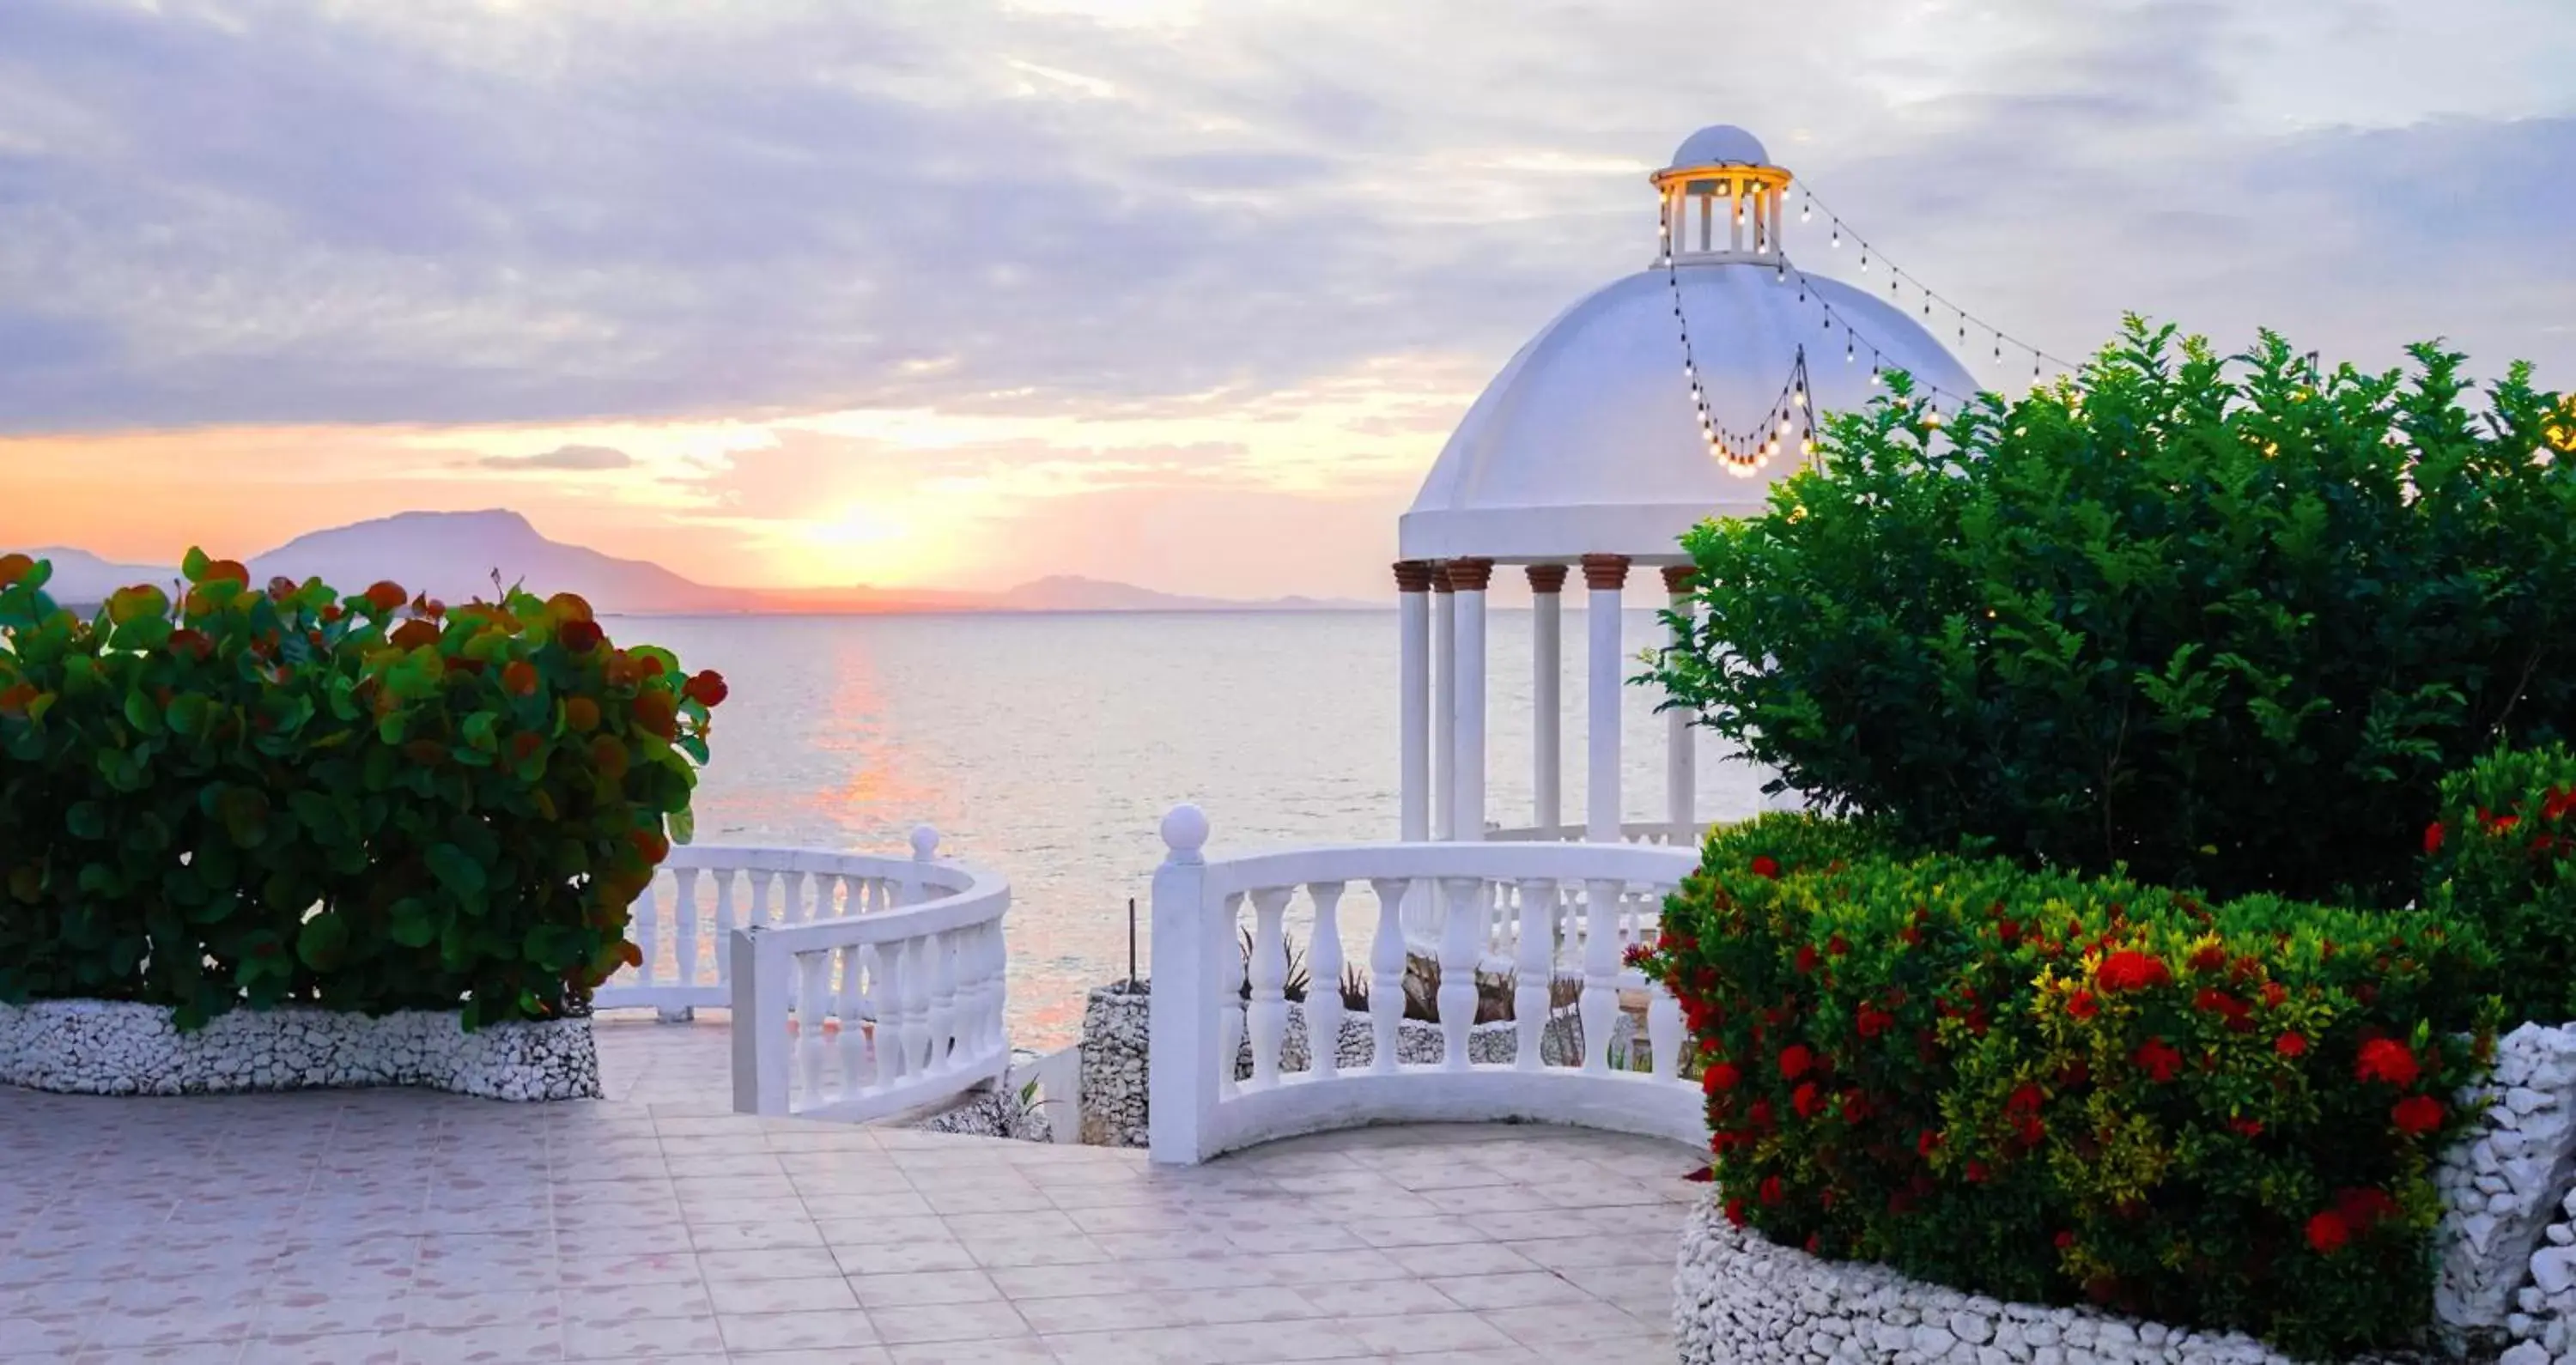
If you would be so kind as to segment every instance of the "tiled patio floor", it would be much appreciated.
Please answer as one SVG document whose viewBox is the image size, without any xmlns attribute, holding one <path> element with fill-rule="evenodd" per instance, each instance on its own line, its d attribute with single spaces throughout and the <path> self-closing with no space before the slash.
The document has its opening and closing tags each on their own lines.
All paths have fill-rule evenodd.
<svg viewBox="0 0 2576 1365">
<path fill-rule="evenodd" d="M 1282 1142 L 1183 1172 L 1149 1168 L 1141 1153 L 740 1117 L 724 1111 L 723 1028 L 610 1023 L 601 1027 L 609 1102 L 525 1107 L 399 1090 L 146 1101 L 64 1097 L 0 1088 L 0 1358 L 269 1364 L 598 1360 L 789 1365 L 979 1362 L 1517 1361 L 1668 1362 L 1669 1274 L 1694 1154 L 1656 1141 L 1529 1127 L 1383 1129 Z"/>
</svg>

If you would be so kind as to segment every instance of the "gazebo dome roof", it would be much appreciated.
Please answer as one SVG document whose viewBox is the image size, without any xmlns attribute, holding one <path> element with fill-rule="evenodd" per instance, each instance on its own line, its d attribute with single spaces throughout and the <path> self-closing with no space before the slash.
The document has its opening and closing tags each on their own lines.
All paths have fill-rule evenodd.
<svg viewBox="0 0 2576 1365">
<path fill-rule="evenodd" d="M 1768 166 L 1770 162 L 1763 144 L 1745 129 L 1732 125 L 1711 125 L 1694 133 L 1682 143 L 1673 156 L 1671 168 L 1690 168 L 1725 165 Z"/>
<path fill-rule="evenodd" d="M 1957 395 L 1976 391 L 1976 381 L 1914 319 L 1862 289 L 1810 274 L 1784 269 L 1769 230 L 1756 230 L 1754 250 L 1725 248 L 1720 227 L 1695 250 L 1677 250 L 1669 279 L 1662 265 L 1609 283 L 1561 313 L 1516 353 L 1456 427 L 1399 526 L 1400 556 L 1406 560 L 1480 557 L 1509 562 L 1564 562 L 1589 553 L 1625 555 L 1644 563 L 1684 563 L 1679 537 L 1708 516 L 1759 512 L 1771 483 L 1799 467 L 1796 433 L 1760 468 L 1732 468 L 1711 453 L 1692 401 L 1674 309 L 1677 292 L 1709 411 L 1720 426 L 1760 423 L 1782 394 L 1803 346 L 1812 407 L 1824 411 L 1856 409 L 1887 390 L 1872 383 L 1872 360 Z M 1761 155 L 1760 143 L 1738 129 L 1717 126 L 1693 135 L 1676 156 L 1675 171 L 1720 166 L 1730 154 Z M 1667 213 L 1690 229 L 1689 195 L 1712 182 L 1675 176 L 1667 188 Z M 1747 192 L 1786 187 L 1787 173 L 1764 165 Z"/>
</svg>

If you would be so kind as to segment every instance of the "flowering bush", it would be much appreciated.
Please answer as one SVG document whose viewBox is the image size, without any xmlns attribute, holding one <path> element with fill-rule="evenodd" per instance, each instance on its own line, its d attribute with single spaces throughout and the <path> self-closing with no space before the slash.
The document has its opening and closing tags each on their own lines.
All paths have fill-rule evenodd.
<svg viewBox="0 0 2576 1365">
<path fill-rule="evenodd" d="M 2423 834 L 2428 866 L 2426 905 L 2438 913 L 2477 924 L 2512 970 L 2502 984 L 2507 1019 L 2558 1023 L 2576 1019 L 2576 754 L 2561 744 L 2519 751 L 2501 750 L 2446 780 L 2442 785 L 2439 816 Z"/>
<path fill-rule="evenodd" d="M 1803 817 L 1774 816 L 1713 836 L 1701 867 L 1668 902 L 1661 942 L 1638 957 L 1680 999 L 1704 1069 L 1716 1178 L 1726 1214 L 1781 1242 L 2015 1300 L 2098 1303 L 2160 1320 L 2251 1329 L 2292 1350 L 2324 1351 L 2404 1340 L 2429 1320 L 2434 1157 L 2471 1117 L 2449 1103 L 2491 1046 L 2493 957 L 2478 938 L 2427 914 L 2345 912 L 2257 896 L 2217 905 L 2127 881 L 2034 873 L 2001 860 L 1888 853 L 1883 838 Z"/>
<path fill-rule="evenodd" d="M 183 1028 L 229 1008 L 295 1001 L 372 1012 L 411 1007 L 460 1010 L 464 1024 L 555 1015 L 586 1005 L 590 989 L 634 953 L 624 939 L 628 908 L 674 840 L 687 840 L 696 766 L 706 761 L 708 713 L 726 690 L 713 672 L 686 677 L 666 651 L 615 647 L 579 597 L 524 594 L 448 608 L 383 582 L 346 597 L 317 581 L 252 589 L 244 566 L 190 552 L 178 602 L 153 585 L 122 589 L 85 621 L 45 596 L 49 566 L 15 554 L 0 559 L 0 1000 L 100 996 L 172 1005 Z"/>
<path fill-rule="evenodd" d="M 2074 378 L 2010 401 L 1991 394 L 1937 427 L 1900 376 L 1893 399 L 1828 423 L 1825 467 L 1778 483 L 1766 515 L 1703 524 L 1684 541 L 1697 563 L 1697 611 L 1671 618 L 1683 643 L 1660 652 L 1651 674 L 1662 691 L 1823 806 L 1888 817 L 1928 844 L 1979 835 L 2010 856 L 2230 895 L 2259 891 L 2346 903 L 2403 906 L 2419 892 L 2414 839 L 2431 817 L 2440 779 L 2497 742 L 2576 738 L 2576 672 L 2564 660 L 2576 607 L 2576 458 L 2534 456 L 2576 424 L 2561 396 L 2534 389 L 2526 366 L 2473 393 L 2456 354 L 2418 346 L 2409 374 L 2322 370 L 2276 335 L 2234 358 L 2137 322 Z"/>
</svg>

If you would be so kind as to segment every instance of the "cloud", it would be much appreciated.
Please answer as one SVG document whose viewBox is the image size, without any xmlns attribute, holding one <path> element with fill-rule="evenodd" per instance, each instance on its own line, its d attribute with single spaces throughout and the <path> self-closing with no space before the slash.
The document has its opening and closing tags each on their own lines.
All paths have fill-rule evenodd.
<svg viewBox="0 0 2576 1365">
<path fill-rule="evenodd" d="M 1684 1 L 1535 8 L 1502 25 L 1469 1 L 1181 7 L 1143 24 L 988 0 L 905 7 L 807 0 L 715 7 L 670 0 L 568 0 L 543 6 L 349 6 L 314 0 L 0 0 L 0 300 L 0 433 L 260 423 L 519 423 L 885 408 L 1079 415 L 1253 402 L 1388 355 L 1446 355 L 1488 374 L 1549 315 L 1650 253 L 1652 208 L 1640 174 L 1699 122 L 1743 120 L 1908 269 L 2057 350 L 2082 350 L 2133 307 L 2229 335 L 2269 321 L 2313 344 L 2377 354 L 2436 331 L 2485 356 L 2532 355 L 2549 375 L 2576 369 L 2567 269 L 2552 260 L 2570 214 L 2576 19 L 2564 7 L 2468 0 L 2431 10 L 2380 0 L 2287 0 L 2259 7 L 2157 0 L 2010 0 L 1974 7 L 1835 0 L 1754 13 Z M 1644 53 L 1722 48 L 1762 59 L 1679 80 Z"/>
<path fill-rule="evenodd" d="M 523 456 L 487 456 L 475 461 L 480 467 L 499 470 L 600 471 L 627 469 L 636 463 L 625 451 L 603 446 L 567 444 L 543 453 Z"/>
</svg>

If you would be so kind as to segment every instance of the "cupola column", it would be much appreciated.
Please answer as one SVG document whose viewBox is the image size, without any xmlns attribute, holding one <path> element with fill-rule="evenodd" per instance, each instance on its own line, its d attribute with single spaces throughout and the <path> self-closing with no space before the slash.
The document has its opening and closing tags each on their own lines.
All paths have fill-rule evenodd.
<svg viewBox="0 0 2576 1365">
<path fill-rule="evenodd" d="M 1666 790 L 1668 817 L 1672 825 L 1671 839 L 1675 847 L 1690 847 L 1695 840 L 1696 736 L 1688 710 L 1677 707 L 1666 712 L 1668 731 Z M 1662 571 L 1670 613 L 1675 617 L 1670 636 L 1675 648 L 1688 648 L 1693 600 L 1690 593 L 1695 570 L 1689 566 L 1666 566 Z"/>
<path fill-rule="evenodd" d="M 1431 838 L 1444 841 L 1456 838 L 1454 727 L 1457 672 L 1456 663 L 1455 594 L 1444 564 L 1432 563 L 1432 643 L 1434 688 L 1431 707 L 1432 729 L 1430 744 Z"/>
<path fill-rule="evenodd" d="M 1627 556 L 1595 554 L 1581 558 L 1588 594 L 1589 669 L 1588 674 L 1588 770 L 1586 839 L 1596 842 L 1619 843 L 1622 823 L 1621 776 L 1621 596 L 1630 561 Z"/>
<path fill-rule="evenodd" d="M 1750 182 L 1742 179 L 1730 180 L 1730 249 L 1736 253 L 1742 253 L 1745 248 L 1746 207 Z"/>
<path fill-rule="evenodd" d="M 1453 838 L 1480 843 L 1486 834 L 1485 753 L 1487 631 L 1486 602 L 1493 566 L 1491 559 L 1465 558 L 1448 561 L 1446 568 L 1454 599 L 1455 677 L 1453 704 Z"/>
<path fill-rule="evenodd" d="M 1428 561 L 1399 561 L 1393 565 L 1399 595 L 1401 751 L 1400 766 L 1400 838 L 1408 843 L 1427 840 L 1430 828 L 1430 592 L 1433 569 Z"/>
<path fill-rule="evenodd" d="M 1562 825 L 1561 772 L 1561 694 L 1562 672 L 1561 616 L 1562 590 L 1569 573 L 1564 564 L 1531 564 L 1526 570 L 1533 600 L 1533 823 L 1543 841 L 1557 838 Z"/>
</svg>

